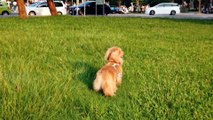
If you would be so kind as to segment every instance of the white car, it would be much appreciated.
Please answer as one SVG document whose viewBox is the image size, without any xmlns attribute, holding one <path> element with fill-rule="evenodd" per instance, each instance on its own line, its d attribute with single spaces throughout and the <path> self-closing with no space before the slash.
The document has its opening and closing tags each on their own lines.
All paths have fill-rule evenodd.
<svg viewBox="0 0 213 120">
<path fill-rule="evenodd" d="M 150 7 L 146 9 L 145 14 L 151 15 L 160 14 L 168 14 L 172 15 L 179 14 L 180 12 L 180 6 L 176 3 L 162 3 L 158 4 L 152 7 Z"/>
<path fill-rule="evenodd" d="M 39 16 L 46 16 L 51 15 L 47 2 L 37 2 L 35 3 L 30 5 L 26 7 L 27 15 L 32 16 L 38 15 Z M 66 15 L 67 13 L 66 6 L 63 2 L 55 1 L 54 1 L 58 15 Z"/>
</svg>

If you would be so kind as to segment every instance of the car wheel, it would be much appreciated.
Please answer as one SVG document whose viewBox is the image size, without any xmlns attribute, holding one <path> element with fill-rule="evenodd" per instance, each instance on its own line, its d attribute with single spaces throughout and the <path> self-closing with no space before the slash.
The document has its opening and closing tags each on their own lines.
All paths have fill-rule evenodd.
<svg viewBox="0 0 213 120">
<path fill-rule="evenodd" d="M 5 16 L 9 15 L 9 12 L 5 11 L 1 14 Z"/>
<path fill-rule="evenodd" d="M 171 15 L 175 15 L 176 13 L 176 11 L 172 10 L 170 14 Z"/>
<path fill-rule="evenodd" d="M 154 9 L 153 11 L 152 9 L 149 14 L 152 15 L 156 14 L 155 13 Z"/>
<path fill-rule="evenodd" d="M 28 15 L 31 16 L 35 16 L 37 14 L 35 12 L 31 11 L 31 13 L 30 11 Z"/>
<path fill-rule="evenodd" d="M 73 13 L 70 9 L 69 11 L 69 14 L 72 15 L 73 15 Z"/>
<path fill-rule="evenodd" d="M 62 12 L 57 12 L 58 15 L 62 15 Z"/>
</svg>

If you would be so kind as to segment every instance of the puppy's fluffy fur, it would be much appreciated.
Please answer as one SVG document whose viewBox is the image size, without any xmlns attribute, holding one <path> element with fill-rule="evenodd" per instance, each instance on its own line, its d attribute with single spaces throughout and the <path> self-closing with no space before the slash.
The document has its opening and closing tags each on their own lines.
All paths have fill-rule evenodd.
<svg viewBox="0 0 213 120">
<path fill-rule="evenodd" d="M 102 90 L 105 96 L 114 96 L 118 86 L 121 84 L 122 80 L 122 71 L 123 57 L 124 53 L 121 48 L 117 47 L 113 47 L 108 49 L 105 55 L 105 59 L 107 60 L 107 64 L 104 66 L 97 72 L 96 77 L 96 78 L 93 83 L 93 87 L 95 91 L 99 91 Z"/>
</svg>

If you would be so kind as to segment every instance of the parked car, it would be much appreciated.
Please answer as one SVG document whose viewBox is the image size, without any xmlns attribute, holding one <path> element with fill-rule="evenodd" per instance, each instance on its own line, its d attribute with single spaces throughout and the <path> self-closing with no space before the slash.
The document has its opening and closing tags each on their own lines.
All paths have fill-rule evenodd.
<svg viewBox="0 0 213 120">
<path fill-rule="evenodd" d="M 47 2 L 36 2 L 26 7 L 27 15 L 32 16 L 38 15 L 39 16 L 44 16 L 42 15 L 46 16 L 51 15 Z M 65 15 L 67 14 L 66 5 L 61 1 L 54 1 L 54 5 L 55 4 L 58 15 Z"/>
<path fill-rule="evenodd" d="M 147 8 L 145 12 L 145 14 L 151 15 L 160 14 L 168 14 L 172 15 L 179 14 L 180 12 L 180 6 L 176 3 L 160 3 L 152 7 Z"/>
<path fill-rule="evenodd" d="M 11 14 L 11 10 L 10 9 L 6 4 L 0 3 L 0 15 L 7 15 Z"/>
<path fill-rule="evenodd" d="M 96 2 L 94 1 L 87 1 L 77 6 L 76 5 L 74 6 L 69 7 L 69 13 L 72 15 L 77 15 L 77 11 L 78 11 L 78 15 L 83 15 L 85 11 L 85 15 L 97 15 L 95 14 L 99 15 L 103 15 L 103 14 L 107 15 L 112 12 L 111 11 L 111 10 L 109 5 L 105 4 L 103 5 L 96 5 Z M 95 7 L 97 6 L 97 8 Z M 103 8 L 104 5 L 104 9 Z M 96 12 L 97 9 L 97 13 Z M 102 11 L 104 10 L 104 12 Z"/>
<path fill-rule="evenodd" d="M 117 13 L 121 13 L 119 11 L 119 7 L 112 5 L 110 5 L 111 13 L 114 13 L 112 14 Z"/>
</svg>

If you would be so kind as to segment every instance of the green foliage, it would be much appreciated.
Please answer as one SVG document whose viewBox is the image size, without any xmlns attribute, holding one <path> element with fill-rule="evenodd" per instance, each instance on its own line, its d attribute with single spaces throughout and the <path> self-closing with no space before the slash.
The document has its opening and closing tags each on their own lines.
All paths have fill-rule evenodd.
<svg viewBox="0 0 213 120">
<path fill-rule="evenodd" d="M 0 34 L 1 32 L 0 47 L 0 119 L 20 119 L 24 120 L 29 119 L 75 119 L 136 119 L 204 119 L 209 120 L 213 118 L 213 96 L 212 98 L 213 90 L 213 36 L 212 31 L 213 25 L 213 21 L 197 20 L 154 19 L 136 18 L 96 17 L 80 17 L 59 16 L 55 17 L 35 17 L 24 20 L 17 18 L 6 18 L 0 19 Z M 92 83 L 95 77 L 97 70 L 105 64 L 104 59 L 104 55 L 107 49 L 113 46 L 119 46 L 125 51 L 124 73 L 123 82 L 115 97 L 110 98 L 104 97 L 101 93 L 97 93 L 92 90 Z"/>
</svg>

